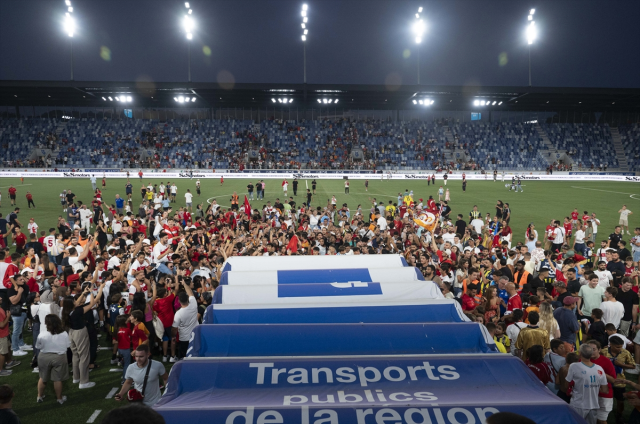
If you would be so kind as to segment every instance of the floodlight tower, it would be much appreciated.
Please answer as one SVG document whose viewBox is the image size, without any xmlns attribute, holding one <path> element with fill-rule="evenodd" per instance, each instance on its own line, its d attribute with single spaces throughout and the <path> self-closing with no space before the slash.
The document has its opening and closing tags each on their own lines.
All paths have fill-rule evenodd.
<svg viewBox="0 0 640 424">
<path fill-rule="evenodd" d="M 185 32 L 187 41 L 188 53 L 188 82 L 191 82 L 191 41 L 193 37 L 192 31 L 194 27 L 194 24 L 191 16 L 193 12 L 191 8 L 189 2 L 185 2 L 185 8 L 187 9 L 187 13 L 184 16 L 183 21 L 183 25 Z"/>
<path fill-rule="evenodd" d="M 301 10 L 302 23 L 301 24 L 302 32 L 301 38 L 303 45 L 303 80 L 306 85 L 306 81 L 307 83 L 306 74 L 306 44 L 308 32 L 307 23 L 308 25 L 308 5 L 303 3 Z"/>
<path fill-rule="evenodd" d="M 532 19 L 535 13 L 535 9 L 530 9 L 528 17 L 528 25 L 526 29 L 526 33 L 528 44 L 529 66 L 529 86 L 532 86 L 531 71 L 531 46 L 535 40 L 537 36 L 537 30 L 535 26 L 535 21 Z"/>
<path fill-rule="evenodd" d="M 67 8 L 65 15 L 63 27 L 69 38 L 70 42 L 70 65 L 71 63 L 70 72 L 70 80 L 73 81 L 74 79 L 73 68 L 74 64 L 73 57 L 73 37 L 75 30 L 75 20 L 72 14 L 73 12 L 73 8 L 70 0 L 65 0 L 65 4 Z"/>
<path fill-rule="evenodd" d="M 414 22 L 412 26 L 412 30 L 415 37 L 414 40 L 417 46 L 416 48 L 417 56 L 417 84 L 420 85 L 420 45 L 422 42 L 422 38 L 426 27 L 424 22 L 421 16 L 422 10 L 423 12 L 423 7 L 419 7 L 418 11 L 415 15 L 416 20 Z"/>
</svg>

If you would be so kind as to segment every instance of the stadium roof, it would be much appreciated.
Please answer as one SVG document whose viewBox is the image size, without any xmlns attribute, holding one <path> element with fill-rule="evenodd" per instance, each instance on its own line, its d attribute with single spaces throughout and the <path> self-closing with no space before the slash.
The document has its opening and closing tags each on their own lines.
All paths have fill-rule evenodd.
<svg viewBox="0 0 640 424">
<path fill-rule="evenodd" d="M 611 111 L 640 110 L 640 89 L 547 87 L 467 86 L 454 86 L 406 85 L 396 86 L 372 85 L 310 84 L 264 84 L 242 83 L 232 84 L 163 82 L 22 81 L 0 81 L 0 105 L 97 107 L 120 106 L 157 108 L 187 106 L 174 101 L 182 95 L 197 99 L 188 106 L 214 108 L 246 108 L 285 107 L 278 99 L 287 98 L 287 106 L 301 108 L 336 107 L 340 108 L 405 110 L 420 107 L 412 101 L 434 100 L 430 108 L 436 110 L 472 110 L 553 111 L 564 110 Z M 477 108 L 473 106 L 474 100 L 491 101 L 491 107 Z M 122 104 L 115 101 L 115 96 L 132 96 L 132 102 Z M 318 103 L 318 99 L 339 100 L 338 104 Z"/>
</svg>

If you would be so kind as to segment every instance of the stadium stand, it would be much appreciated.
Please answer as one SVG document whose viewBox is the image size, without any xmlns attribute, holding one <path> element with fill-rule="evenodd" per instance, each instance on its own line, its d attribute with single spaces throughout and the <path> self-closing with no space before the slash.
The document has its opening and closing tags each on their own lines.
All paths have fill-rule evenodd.
<svg viewBox="0 0 640 424">
<path fill-rule="evenodd" d="M 542 171 L 550 165 L 545 143 L 532 123 L 455 123 L 447 121 L 404 121 L 336 119 L 299 122 L 268 119 L 259 123 L 249 120 L 172 120 L 164 121 L 140 119 L 108 120 L 85 118 L 73 120 L 28 118 L 24 119 L 3 119 L 0 123 L 0 141 L 5 152 L 3 166 L 37 167 L 45 165 L 31 153 L 36 149 L 52 149 L 44 161 L 55 167 L 132 168 L 202 168 L 319 169 L 323 168 L 346 169 L 408 170 L 417 169 L 491 169 Z M 582 124 L 541 124 L 554 149 L 576 168 L 620 168 L 608 125 Z M 632 167 L 638 165 L 637 152 L 638 126 L 621 128 L 621 137 Z M 355 148 L 362 148 L 363 158 L 359 161 L 353 159 L 350 152 Z M 258 152 L 256 160 L 247 164 L 249 150 Z"/>
<path fill-rule="evenodd" d="M 630 125 L 621 126 L 618 128 L 626 157 L 628 163 L 629 169 L 636 169 L 640 168 L 640 124 L 634 124 Z"/>
</svg>

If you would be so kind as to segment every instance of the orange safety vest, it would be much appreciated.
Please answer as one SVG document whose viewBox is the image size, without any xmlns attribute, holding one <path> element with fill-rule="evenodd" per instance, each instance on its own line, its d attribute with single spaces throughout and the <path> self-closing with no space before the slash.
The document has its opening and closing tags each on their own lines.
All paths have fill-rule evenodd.
<svg viewBox="0 0 640 424">
<path fill-rule="evenodd" d="M 526 284 L 529 275 L 530 275 L 528 271 L 524 270 L 523 269 L 522 276 L 520 276 L 520 272 L 518 270 L 514 275 L 514 282 L 516 282 L 519 286 L 521 290 L 523 286 L 525 284 Z"/>
<path fill-rule="evenodd" d="M 464 279 L 462 285 L 463 283 L 463 293 L 466 293 L 467 291 L 467 289 L 468 279 Z M 471 283 L 474 284 L 478 284 L 479 282 L 479 280 L 475 280 Z"/>
<path fill-rule="evenodd" d="M 231 204 L 238 204 L 238 195 L 232 195 Z"/>
</svg>

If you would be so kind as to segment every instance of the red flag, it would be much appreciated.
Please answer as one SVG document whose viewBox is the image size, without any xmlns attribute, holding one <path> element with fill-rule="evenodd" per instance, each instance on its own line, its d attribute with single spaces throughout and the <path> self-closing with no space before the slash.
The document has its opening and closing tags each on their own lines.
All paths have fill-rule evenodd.
<svg viewBox="0 0 640 424">
<path fill-rule="evenodd" d="M 298 249 L 298 241 L 299 241 L 296 235 L 293 235 L 290 241 L 287 246 L 287 250 L 289 250 L 293 253 L 296 253 Z"/>
<path fill-rule="evenodd" d="M 251 215 L 251 212 L 252 210 L 247 197 L 245 194 L 245 197 L 243 207 L 244 212 L 249 216 Z"/>
</svg>

